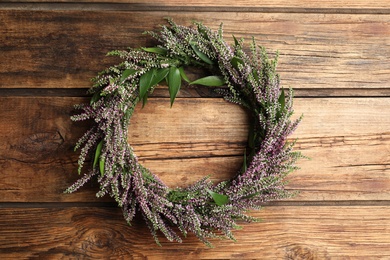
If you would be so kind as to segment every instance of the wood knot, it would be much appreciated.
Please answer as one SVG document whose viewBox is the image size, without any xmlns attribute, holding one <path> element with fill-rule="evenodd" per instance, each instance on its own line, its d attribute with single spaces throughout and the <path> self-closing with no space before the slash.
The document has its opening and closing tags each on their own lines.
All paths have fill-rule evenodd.
<svg viewBox="0 0 390 260">
<path fill-rule="evenodd" d="M 81 242 L 80 249 L 84 252 L 88 252 L 89 254 L 102 253 L 107 254 L 112 254 L 114 249 L 112 242 L 114 239 L 115 235 L 113 234 L 108 230 L 104 230 L 96 229 L 98 230 L 93 230 L 93 232 L 86 232 L 80 242 Z"/>
<path fill-rule="evenodd" d="M 291 248 L 288 248 L 285 257 L 285 259 L 292 260 L 311 260 L 324 259 L 328 259 L 324 256 L 319 256 L 318 250 L 300 246 L 295 246 Z"/>
<path fill-rule="evenodd" d="M 92 235 L 94 236 L 90 236 L 90 241 L 93 246 L 100 249 L 106 249 L 111 247 L 111 243 L 112 239 L 114 236 L 109 232 L 103 231 L 99 231 L 101 232 L 96 232 Z"/>
<path fill-rule="evenodd" d="M 19 146 L 18 144 L 18 148 L 23 152 L 29 154 L 33 153 L 48 154 L 58 150 L 59 147 L 64 143 L 64 139 L 61 134 L 57 131 L 56 132 L 46 133 L 37 133 L 30 136 L 23 140 Z"/>
<path fill-rule="evenodd" d="M 74 256 L 77 256 L 77 259 L 116 259 L 118 258 L 123 259 L 124 256 L 134 256 L 138 254 L 132 250 L 131 246 L 129 246 L 128 241 L 124 241 L 124 239 L 119 232 L 115 230 L 107 228 L 94 228 L 92 229 L 87 229 L 82 232 L 76 236 L 73 240 L 71 244 L 72 251 Z M 143 259 L 141 254 L 138 259 Z"/>
</svg>

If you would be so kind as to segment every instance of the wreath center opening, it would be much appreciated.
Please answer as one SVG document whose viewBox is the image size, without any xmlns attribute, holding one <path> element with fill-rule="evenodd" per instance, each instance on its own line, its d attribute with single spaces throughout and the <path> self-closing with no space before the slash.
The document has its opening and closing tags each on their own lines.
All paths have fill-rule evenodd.
<svg viewBox="0 0 390 260">
<path fill-rule="evenodd" d="M 186 187 L 207 176 L 215 183 L 230 179 L 239 171 L 242 165 L 247 140 L 249 124 L 248 116 L 242 107 L 227 102 L 221 98 L 177 98 L 174 105 L 170 107 L 168 98 L 150 98 L 147 105 L 143 108 L 141 104 L 138 105 L 129 125 L 128 132 L 128 141 L 131 145 L 141 164 L 160 177 L 165 184 L 171 187 Z"/>
</svg>

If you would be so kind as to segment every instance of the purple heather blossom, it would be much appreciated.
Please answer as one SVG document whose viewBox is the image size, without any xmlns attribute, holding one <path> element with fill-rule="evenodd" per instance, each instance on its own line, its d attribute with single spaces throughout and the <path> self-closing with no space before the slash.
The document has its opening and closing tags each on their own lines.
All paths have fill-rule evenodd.
<svg viewBox="0 0 390 260">
<path fill-rule="evenodd" d="M 293 151 L 293 143 L 287 143 L 287 138 L 296 128 L 300 120 L 291 121 L 292 109 L 292 90 L 280 104 L 281 92 L 279 77 L 275 71 L 277 61 L 270 61 L 264 49 L 257 47 L 254 40 L 250 48 L 252 53 L 248 54 L 243 50 L 243 40 L 239 40 L 232 48 L 223 40 L 222 27 L 217 33 L 198 22 L 195 27 L 180 26 L 169 20 L 170 26 L 164 26 L 159 33 L 153 32 L 148 33 L 159 42 L 159 48 L 166 50 L 166 54 L 153 53 L 137 49 L 130 49 L 126 51 L 114 51 L 109 54 L 118 56 L 124 60 L 121 64 L 108 68 L 95 78 L 90 93 L 95 95 L 90 104 L 84 104 L 76 106 L 81 112 L 71 118 L 75 121 L 93 119 L 94 125 L 77 141 L 76 148 L 82 148 L 78 162 L 80 171 L 88 156 L 98 156 L 99 162 L 73 185 L 68 188 L 66 192 L 75 192 L 95 175 L 100 185 L 100 191 L 95 195 L 99 197 L 109 194 L 122 207 L 125 220 L 130 224 L 134 217 L 138 212 L 142 215 L 154 238 L 158 243 L 158 232 L 163 233 L 168 240 L 182 242 L 181 236 L 171 226 L 177 226 L 182 235 L 192 232 L 203 242 L 210 246 L 208 239 L 218 237 L 234 238 L 232 232 L 237 226 L 236 221 L 241 220 L 250 222 L 256 220 L 245 214 L 248 210 L 261 208 L 267 201 L 287 198 L 292 195 L 284 189 L 284 177 L 295 168 L 295 163 L 301 154 Z M 127 130 L 135 107 L 139 99 L 138 94 L 139 77 L 152 68 L 168 68 L 172 66 L 198 66 L 209 68 L 203 55 L 213 62 L 213 70 L 219 70 L 219 76 L 223 77 L 228 88 L 220 91 L 226 100 L 244 106 L 251 117 L 255 134 L 247 143 L 253 143 L 249 150 L 246 170 L 239 172 L 235 178 L 215 185 L 207 177 L 188 187 L 172 189 L 167 186 L 155 175 L 140 164 L 127 140 Z M 219 205 L 210 194 L 212 193 L 228 197 L 227 201 Z M 127 76 L 124 80 L 122 75 L 125 70 L 136 72 Z M 96 147 L 102 141 L 101 150 Z"/>
</svg>

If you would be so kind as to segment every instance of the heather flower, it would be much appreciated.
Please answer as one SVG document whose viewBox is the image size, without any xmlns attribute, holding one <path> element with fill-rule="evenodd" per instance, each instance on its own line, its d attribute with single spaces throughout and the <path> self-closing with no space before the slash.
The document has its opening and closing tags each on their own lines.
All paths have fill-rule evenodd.
<svg viewBox="0 0 390 260">
<path fill-rule="evenodd" d="M 295 163 L 302 156 L 293 150 L 294 143 L 288 143 L 287 138 L 296 128 L 301 119 L 291 122 L 290 118 L 293 113 L 292 90 L 286 96 L 280 86 L 280 80 L 276 70 L 276 60 L 269 60 L 266 51 L 252 40 L 249 54 L 244 51 L 243 40 L 235 40 L 234 46 L 230 46 L 224 41 L 222 27 L 216 32 L 200 23 L 196 23 L 194 27 L 179 26 L 169 19 L 169 26 L 163 26 L 159 33 L 149 32 L 159 43 L 157 47 L 119 51 L 113 51 L 108 54 L 120 57 L 124 61 L 103 71 L 94 80 L 89 93 L 93 95 L 90 103 L 76 106 L 80 113 L 72 117 L 73 121 L 93 120 L 94 124 L 78 141 L 75 148 L 80 150 L 79 163 L 79 173 L 88 157 L 93 158 L 93 167 L 65 192 L 70 193 L 77 190 L 94 177 L 98 180 L 101 189 L 95 194 L 99 197 L 109 194 L 123 210 L 123 215 L 129 226 L 137 213 L 141 213 L 157 244 L 160 231 L 170 241 L 182 241 L 180 234 L 185 237 L 188 232 L 192 232 L 207 245 L 211 245 L 208 239 L 225 237 L 234 240 L 232 230 L 238 227 L 237 221 L 257 221 L 245 213 L 250 209 L 259 209 L 268 201 L 289 198 L 292 194 L 285 190 L 285 176 L 296 168 Z M 187 80 L 184 71 L 184 66 L 198 66 L 209 70 L 215 76 L 211 79 L 203 79 L 202 84 L 212 86 L 222 86 L 218 91 L 226 100 L 243 106 L 250 114 L 252 124 L 243 169 L 232 179 L 216 184 L 205 178 L 186 188 L 169 188 L 158 177 L 140 164 L 127 140 L 127 131 L 136 104 L 140 101 L 144 102 L 159 82 L 167 78 L 172 104 L 182 79 Z M 178 231 L 171 227 L 178 226 Z"/>
</svg>

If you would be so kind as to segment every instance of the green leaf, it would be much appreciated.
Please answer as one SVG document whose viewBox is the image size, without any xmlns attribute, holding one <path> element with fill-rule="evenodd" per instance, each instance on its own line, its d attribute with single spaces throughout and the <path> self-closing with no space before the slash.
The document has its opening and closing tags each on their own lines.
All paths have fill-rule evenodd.
<svg viewBox="0 0 390 260">
<path fill-rule="evenodd" d="M 190 82 L 190 84 L 194 84 L 208 86 L 214 86 L 219 87 L 217 86 L 222 86 L 225 84 L 225 80 L 222 77 L 218 76 L 206 76 L 208 77 L 201 78 L 196 80 L 192 82 Z"/>
<path fill-rule="evenodd" d="M 143 101 L 142 106 L 143 109 L 145 105 L 146 105 L 148 97 L 148 94 L 146 93 L 143 98 L 142 101 Z"/>
<path fill-rule="evenodd" d="M 156 85 L 162 81 L 168 74 L 169 72 L 169 68 L 161 68 L 157 69 L 155 74 L 154 75 L 151 82 L 151 87 L 155 86 Z"/>
<path fill-rule="evenodd" d="M 101 158 L 99 161 L 99 168 L 101 176 L 105 175 L 104 174 L 105 168 L 105 160 Z"/>
<path fill-rule="evenodd" d="M 243 60 L 235 56 L 234 56 L 231 61 L 232 66 L 236 69 L 237 69 L 237 71 L 239 66 L 237 65 L 241 64 L 241 65 L 243 64 Z"/>
<path fill-rule="evenodd" d="M 239 42 L 234 35 L 232 35 L 234 40 L 235 46 L 238 46 L 239 44 Z"/>
<path fill-rule="evenodd" d="M 190 42 L 190 45 L 199 58 L 206 63 L 212 65 L 213 63 L 213 61 L 205 54 L 199 50 L 199 49 L 194 42 Z"/>
<path fill-rule="evenodd" d="M 93 167 L 95 168 L 99 159 L 101 152 L 103 144 L 103 140 L 101 140 L 98 144 L 96 149 L 94 158 Z"/>
<path fill-rule="evenodd" d="M 283 111 L 285 107 L 285 93 L 283 88 L 279 97 L 278 102 L 279 102 L 281 107 L 281 111 Z"/>
<path fill-rule="evenodd" d="M 214 201 L 218 206 L 222 206 L 226 204 L 229 200 L 228 196 L 214 192 L 208 189 L 207 192 L 208 190 L 208 192 L 212 197 Z"/>
<path fill-rule="evenodd" d="M 277 111 L 276 118 L 278 119 L 280 118 L 283 111 L 284 111 L 285 105 L 285 95 L 284 90 L 283 88 L 279 97 L 278 101 L 280 105 L 280 110 Z"/>
<path fill-rule="evenodd" d="M 156 68 L 152 68 L 141 76 L 139 82 L 139 95 L 140 99 L 144 99 L 143 98 L 147 92 L 152 86 L 152 81 L 157 69 Z"/>
<path fill-rule="evenodd" d="M 244 158 L 242 170 L 242 173 L 245 173 L 247 170 L 247 162 L 246 149 L 244 152 Z"/>
<path fill-rule="evenodd" d="M 96 91 L 98 92 L 95 92 L 90 101 L 90 105 L 91 105 L 97 101 L 99 100 L 100 96 L 100 91 Z"/>
<path fill-rule="evenodd" d="M 141 49 L 147 52 L 154 53 L 158 54 L 165 55 L 167 54 L 167 50 L 165 48 L 157 47 L 151 47 L 147 48 L 141 47 Z"/>
<path fill-rule="evenodd" d="M 170 66 L 168 77 L 168 84 L 170 96 L 171 106 L 172 106 L 174 101 L 181 86 L 181 79 L 180 70 L 176 67 L 172 66 L 171 68 Z"/>
<path fill-rule="evenodd" d="M 184 71 L 183 67 L 179 67 L 180 74 L 183 80 L 184 80 L 188 83 L 190 83 L 190 81 Z"/>
<path fill-rule="evenodd" d="M 139 84 L 140 88 L 139 92 L 139 96 L 143 101 L 143 107 L 146 103 L 147 97 L 146 97 L 148 90 L 152 88 L 154 86 L 162 81 L 167 76 L 169 72 L 169 68 L 162 68 L 156 69 L 158 68 L 152 68 L 141 76 Z"/>
<path fill-rule="evenodd" d="M 127 79 L 130 75 L 134 75 L 137 71 L 133 69 L 128 69 L 124 70 L 120 79 L 120 83 L 121 83 Z"/>
</svg>

